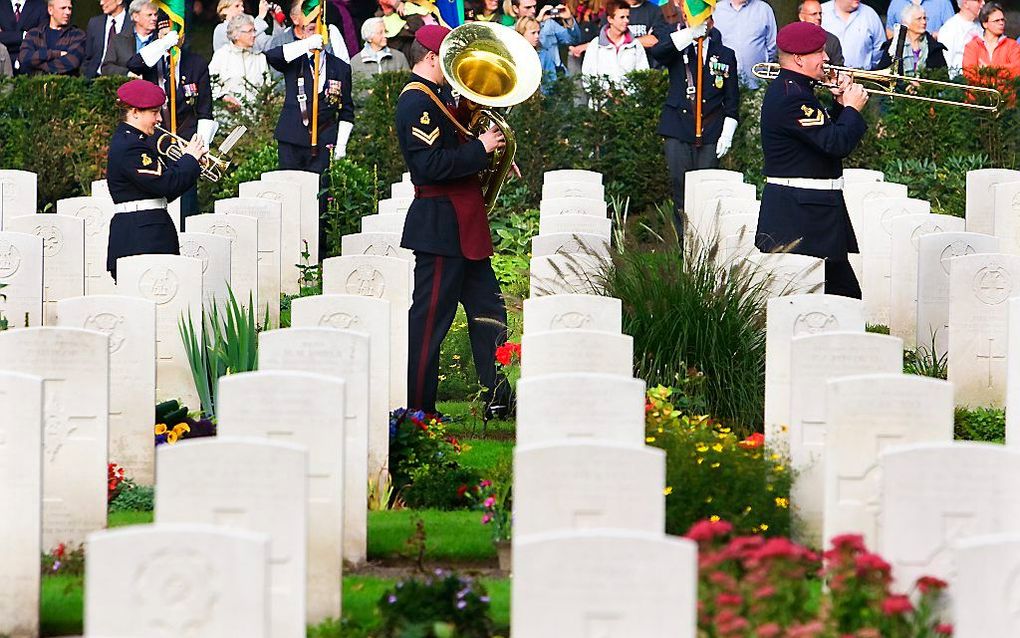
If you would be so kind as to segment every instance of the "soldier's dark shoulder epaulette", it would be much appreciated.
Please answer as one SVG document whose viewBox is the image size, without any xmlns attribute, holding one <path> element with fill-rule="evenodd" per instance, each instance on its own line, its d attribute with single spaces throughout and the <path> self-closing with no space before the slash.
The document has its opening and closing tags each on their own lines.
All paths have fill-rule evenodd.
<svg viewBox="0 0 1020 638">
<path fill-rule="evenodd" d="M 801 97 L 810 94 L 811 92 L 801 84 L 792 80 L 785 80 L 783 83 L 784 94 L 788 96 L 796 96 Z"/>
</svg>

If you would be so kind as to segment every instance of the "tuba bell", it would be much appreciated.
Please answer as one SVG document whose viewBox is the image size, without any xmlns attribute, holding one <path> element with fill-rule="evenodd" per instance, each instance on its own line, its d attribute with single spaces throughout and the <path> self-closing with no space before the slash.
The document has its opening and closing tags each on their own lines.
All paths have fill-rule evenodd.
<svg viewBox="0 0 1020 638">
<path fill-rule="evenodd" d="M 469 22 L 452 30 L 443 41 L 439 53 L 443 75 L 454 90 L 458 92 L 463 100 L 467 100 L 472 114 L 466 129 L 477 136 L 493 125 L 500 129 L 507 144 L 494 152 L 490 165 L 481 175 L 483 193 L 486 209 L 491 211 L 513 162 L 516 149 L 515 135 L 505 119 L 511 107 L 524 101 L 533 95 L 541 81 L 541 64 L 536 50 L 525 38 L 514 30 L 502 25 L 485 22 Z"/>
</svg>

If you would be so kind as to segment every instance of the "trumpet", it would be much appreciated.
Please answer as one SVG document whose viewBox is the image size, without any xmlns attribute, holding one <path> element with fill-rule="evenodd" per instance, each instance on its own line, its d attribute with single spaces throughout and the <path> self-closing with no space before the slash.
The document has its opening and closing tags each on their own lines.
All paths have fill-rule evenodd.
<svg viewBox="0 0 1020 638">
<path fill-rule="evenodd" d="M 218 149 L 219 157 L 207 152 L 199 162 L 201 167 L 201 177 L 211 182 L 216 183 L 222 178 L 231 164 L 230 160 L 224 157 L 236 144 L 247 131 L 246 126 L 238 126 L 223 140 Z M 156 143 L 156 149 L 158 153 L 174 161 L 181 159 L 184 154 L 184 149 L 188 143 L 185 139 L 157 125 L 155 130 L 160 133 Z"/>
<path fill-rule="evenodd" d="M 831 65 L 824 65 L 824 69 L 829 79 L 820 85 L 835 89 L 837 85 L 838 76 L 844 74 L 849 76 L 853 82 L 861 84 L 868 93 L 944 105 L 961 107 L 994 113 L 1000 108 L 1002 96 L 998 89 L 896 74 L 888 70 L 870 71 L 854 68 Z M 940 98 L 910 93 L 898 92 L 897 88 L 900 83 L 908 83 L 915 86 L 937 89 L 955 89 L 964 91 L 976 101 L 971 102 Z M 757 63 L 752 68 L 752 74 L 759 79 L 772 80 L 778 77 L 781 66 L 776 63 Z"/>
</svg>

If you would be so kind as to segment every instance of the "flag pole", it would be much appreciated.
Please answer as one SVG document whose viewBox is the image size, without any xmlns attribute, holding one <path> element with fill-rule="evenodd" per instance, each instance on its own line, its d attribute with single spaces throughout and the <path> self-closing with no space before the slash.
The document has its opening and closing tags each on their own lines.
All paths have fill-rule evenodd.
<svg viewBox="0 0 1020 638">
<path fill-rule="evenodd" d="M 700 148 L 702 139 L 702 105 L 703 83 L 703 49 L 704 37 L 697 38 L 697 63 L 696 67 L 697 71 L 696 92 L 695 117 L 695 146 Z"/>
<path fill-rule="evenodd" d="M 176 136 L 177 130 L 176 95 L 176 90 L 177 86 L 176 79 L 176 67 L 174 52 L 172 48 L 169 57 L 169 73 L 170 103 L 170 132 Z"/>
<path fill-rule="evenodd" d="M 318 152 L 317 144 L 318 140 L 318 123 L 320 59 L 321 50 L 317 49 L 314 53 L 313 90 L 311 141 L 311 156 L 317 156 Z M 319 10 L 316 17 L 316 33 L 321 34 L 322 26 L 321 22 L 323 11 L 322 3 L 320 2 Z"/>
</svg>

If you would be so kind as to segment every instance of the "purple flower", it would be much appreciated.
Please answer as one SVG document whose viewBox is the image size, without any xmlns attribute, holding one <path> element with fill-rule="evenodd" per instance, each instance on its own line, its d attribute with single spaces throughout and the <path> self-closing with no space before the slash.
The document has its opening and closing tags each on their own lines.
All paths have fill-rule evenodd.
<svg viewBox="0 0 1020 638">
<path fill-rule="evenodd" d="M 57 571 L 60 567 L 61 565 L 61 561 L 57 560 L 55 560 L 52 569 L 53 571 Z"/>
<path fill-rule="evenodd" d="M 462 610 L 467 606 L 467 602 L 463 600 L 459 600 L 456 605 L 457 609 Z"/>
<path fill-rule="evenodd" d="M 392 605 L 396 603 L 397 599 L 396 595 L 392 594 L 390 594 L 387 599 L 387 602 Z"/>
<path fill-rule="evenodd" d="M 489 596 L 485 595 L 479 598 L 479 600 L 483 603 L 487 604 L 491 601 L 490 600 Z"/>
</svg>

